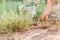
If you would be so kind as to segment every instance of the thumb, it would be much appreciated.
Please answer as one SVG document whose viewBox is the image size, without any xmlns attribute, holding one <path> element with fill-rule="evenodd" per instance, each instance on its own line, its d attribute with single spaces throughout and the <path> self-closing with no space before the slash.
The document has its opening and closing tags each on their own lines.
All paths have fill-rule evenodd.
<svg viewBox="0 0 60 40">
<path fill-rule="evenodd" d="M 46 16 L 45 19 L 48 19 L 48 16 Z"/>
</svg>

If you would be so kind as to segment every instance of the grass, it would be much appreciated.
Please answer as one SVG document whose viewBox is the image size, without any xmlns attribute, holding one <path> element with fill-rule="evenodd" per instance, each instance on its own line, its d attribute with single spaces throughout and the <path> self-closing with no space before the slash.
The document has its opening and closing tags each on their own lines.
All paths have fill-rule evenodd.
<svg viewBox="0 0 60 40">
<path fill-rule="evenodd" d="M 37 3 L 37 11 L 36 9 L 37 14 L 36 16 L 39 20 L 40 18 L 40 16 L 43 11 L 44 11 L 45 7 L 46 4 L 44 0 L 40 1 L 42 2 Z"/>
<path fill-rule="evenodd" d="M 21 4 L 21 2 L 4 2 L 6 3 L 0 2 L 0 12 L 1 14 L 4 10 L 9 11 L 11 9 L 17 9 L 15 8 Z M 6 6 L 5 7 L 5 8 L 2 7 Z"/>
<path fill-rule="evenodd" d="M 9 12 L 7 12 L 6 11 L 1 14 L 0 16 L 0 32 L 9 32 L 13 30 L 16 30 L 18 27 L 20 30 L 23 30 L 24 28 L 33 23 L 33 18 L 31 17 L 31 15 L 27 14 L 24 15 L 22 13 L 19 13 L 19 15 L 15 13 L 16 12 L 11 10 Z M 16 28 L 16 29 L 15 28 Z"/>
<path fill-rule="evenodd" d="M 30 16 L 31 12 L 27 13 L 29 12 L 25 11 L 27 12 L 23 11 L 23 12 L 18 10 L 18 6 L 22 3 L 20 2 L 9 2 L 11 3 L 7 2 L 6 1 L 5 5 L 1 2 L 0 3 L 0 32 L 9 32 L 17 29 L 18 28 L 21 30 L 23 30 L 30 25 L 33 24 L 34 20 L 32 16 L 31 14 Z M 37 6 L 36 14 L 37 12 L 36 17 L 39 18 L 40 16 L 40 15 L 43 11 L 45 7 L 45 2 L 44 1 L 40 2 L 40 0 L 36 5 L 37 5 L 36 8 Z M 33 5 L 31 3 L 30 6 L 33 6 L 34 4 L 33 2 Z M 6 8 L 1 8 L 3 7 L 6 6 L 4 7 Z M 26 4 L 29 5 L 28 3 Z"/>
</svg>

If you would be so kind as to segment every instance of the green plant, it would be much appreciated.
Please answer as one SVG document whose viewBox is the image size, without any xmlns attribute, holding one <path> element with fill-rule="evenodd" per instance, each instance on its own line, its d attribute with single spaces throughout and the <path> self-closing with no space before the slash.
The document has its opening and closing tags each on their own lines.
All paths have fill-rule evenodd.
<svg viewBox="0 0 60 40">
<path fill-rule="evenodd" d="M 37 11 L 36 9 L 37 14 L 36 16 L 38 20 L 39 19 L 42 12 L 44 11 L 45 7 L 46 4 L 44 0 L 40 0 L 36 5 L 37 5 Z"/>
<path fill-rule="evenodd" d="M 37 10 L 36 8 L 36 18 L 39 19 L 42 12 L 44 11 L 46 3 L 46 0 L 25 0 L 24 3 L 25 4 L 29 6 L 36 6 Z"/>
<path fill-rule="evenodd" d="M 3 2 L 3 0 L 0 0 L 0 2 Z"/>
<path fill-rule="evenodd" d="M 33 18 L 31 17 L 32 16 L 26 13 L 24 15 L 21 11 L 18 15 L 16 12 L 17 11 L 10 10 L 9 12 L 5 11 L 1 14 L 0 15 L 0 32 L 9 32 L 13 30 L 15 27 L 15 29 L 20 28 L 18 29 L 22 30 L 29 25 L 33 23 Z"/>
<path fill-rule="evenodd" d="M 3 12 L 2 8 L 3 10 L 2 6 L 3 7 L 2 3 L 3 4 L 1 1 L 0 5 L 1 3 L 0 8 L 0 12 L 1 10 L 0 15 L 0 32 L 9 32 L 13 30 L 16 30 L 18 28 L 21 30 L 25 29 L 27 27 L 32 24 L 33 24 L 34 20 L 30 11 L 29 13 L 26 9 L 26 11 L 22 10 L 24 11 L 18 9 L 18 5 L 20 5 L 20 3 L 18 2 L 12 2 L 10 3 L 6 2 L 5 5 L 5 10 Z M 40 0 L 36 2 L 37 1 L 35 1 L 27 3 L 26 4 L 26 0 L 24 3 L 29 6 L 35 6 L 36 4 L 37 9 L 36 10 L 37 16 L 36 14 L 37 20 L 40 16 L 40 15 L 43 11 L 45 7 L 45 1 L 43 0 L 40 2 Z M 16 8 L 17 8 L 17 9 L 16 10 Z"/>
</svg>

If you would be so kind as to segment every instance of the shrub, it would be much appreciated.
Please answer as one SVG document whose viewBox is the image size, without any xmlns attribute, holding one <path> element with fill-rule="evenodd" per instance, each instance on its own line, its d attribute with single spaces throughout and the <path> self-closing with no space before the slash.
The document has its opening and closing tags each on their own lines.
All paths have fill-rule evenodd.
<svg viewBox="0 0 60 40">
<path fill-rule="evenodd" d="M 37 7 L 36 12 L 36 18 L 39 19 L 40 18 L 40 14 L 44 11 L 46 3 L 45 1 L 47 0 L 25 0 L 24 3 L 25 4 L 29 6 L 36 6 Z"/>
<path fill-rule="evenodd" d="M 21 30 L 25 29 L 26 27 L 32 24 L 33 24 L 34 20 L 32 16 L 32 13 L 34 13 L 30 11 L 29 13 L 28 10 L 19 10 L 17 6 L 17 5 L 14 4 L 16 3 L 15 1 L 13 5 L 15 5 L 14 7 L 10 4 L 13 8 L 10 9 L 10 7 L 7 7 L 7 4 L 9 6 L 6 2 L 6 7 L 4 8 L 7 10 L 3 11 L 2 10 L 2 14 L 0 14 L 0 32 L 9 32 L 13 30 L 16 30 L 18 28 Z M 45 1 L 42 0 L 40 3 L 40 0 L 38 1 L 32 1 L 28 3 L 27 4 L 25 0 L 23 4 L 28 5 L 25 7 L 29 7 L 27 6 L 31 7 L 32 6 L 36 6 L 37 10 L 36 8 L 36 13 L 38 14 L 34 15 L 38 18 L 40 17 L 40 15 L 44 9 L 45 7 Z M 17 7 L 17 9 L 15 8 Z M 8 9 L 9 8 L 9 12 Z M 12 1 L 12 3 L 13 3 L 13 2 Z M 18 4 L 19 6 L 19 3 Z M 29 10 L 30 10 L 30 9 L 29 8 Z M 35 12 L 35 11 L 34 10 L 34 12 Z"/>
<path fill-rule="evenodd" d="M 0 15 L 0 32 L 9 32 L 15 29 L 20 28 L 18 29 L 22 30 L 27 26 L 33 23 L 33 18 L 31 17 L 32 16 L 26 13 L 25 12 L 25 16 L 24 14 L 20 12 L 21 13 L 17 14 L 16 11 L 10 10 L 9 12 L 5 11 L 1 14 Z"/>
<path fill-rule="evenodd" d="M 0 2 L 3 2 L 3 0 L 0 0 Z"/>
</svg>

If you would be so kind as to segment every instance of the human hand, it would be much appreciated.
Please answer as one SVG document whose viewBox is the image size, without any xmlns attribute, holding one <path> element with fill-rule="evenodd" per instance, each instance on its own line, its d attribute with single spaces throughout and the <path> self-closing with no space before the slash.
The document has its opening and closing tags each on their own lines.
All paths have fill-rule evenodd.
<svg viewBox="0 0 60 40">
<path fill-rule="evenodd" d="M 42 13 L 40 19 L 41 22 L 44 22 L 47 18 L 48 20 L 48 17 L 49 13 L 45 12 L 47 13 Z"/>
</svg>

